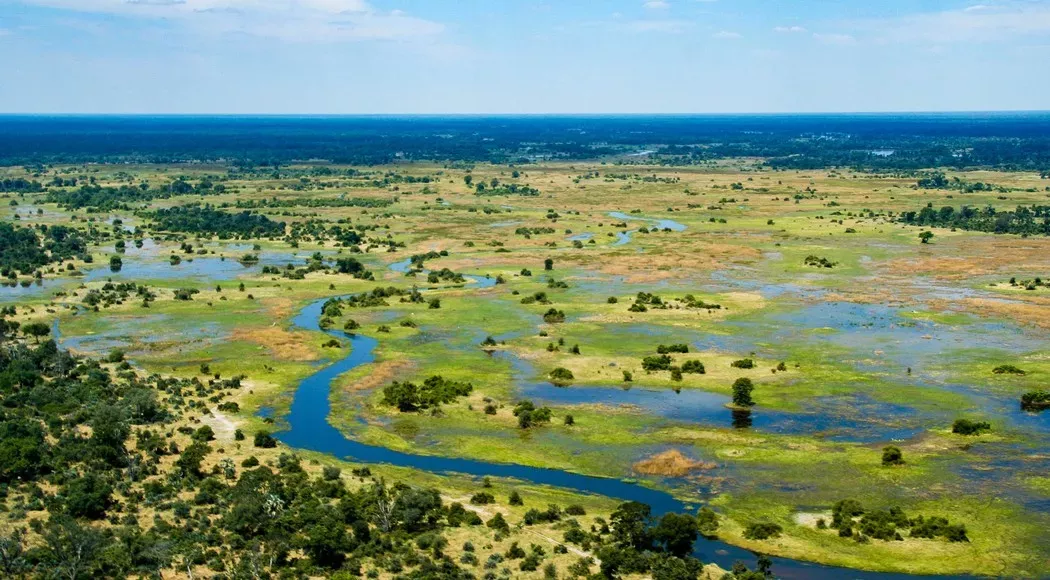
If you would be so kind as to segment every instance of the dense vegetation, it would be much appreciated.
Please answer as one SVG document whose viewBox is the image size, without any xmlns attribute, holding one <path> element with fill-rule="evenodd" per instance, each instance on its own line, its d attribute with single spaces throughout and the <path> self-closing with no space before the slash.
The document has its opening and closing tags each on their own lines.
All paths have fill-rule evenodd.
<svg viewBox="0 0 1050 580">
<path fill-rule="evenodd" d="M 280 118 L 61 118 L 5 117 L 5 131 L 0 137 L 0 162 L 9 165 L 46 162 L 176 162 L 233 159 L 249 170 L 257 166 L 274 167 L 292 160 L 320 159 L 360 165 L 374 165 L 403 160 L 454 160 L 461 162 L 526 163 L 541 159 L 592 159 L 648 149 L 655 151 L 643 160 L 670 165 L 694 164 L 725 157 L 766 157 L 774 168 L 801 169 L 841 166 L 880 169 L 919 169 L 933 167 L 990 167 L 1046 170 L 1050 165 L 1050 118 L 1040 113 L 986 114 L 975 123 L 971 115 L 829 115 L 610 117 L 444 117 L 416 118 L 412 117 Z"/>
<path fill-rule="evenodd" d="M 0 275 L 13 278 L 18 273 L 28 275 L 38 268 L 48 264 L 82 256 L 87 250 L 86 244 L 78 232 L 64 226 L 41 227 L 39 231 L 31 228 L 17 227 L 7 223 L 0 223 Z"/>
<path fill-rule="evenodd" d="M 969 542 L 965 526 L 960 524 L 952 524 L 945 518 L 937 516 L 918 516 L 910 519 L 900 507 L 892 507 L 887 510 L 875 510 L 865 509 L 857 500 L 848 499 L 837 502 L 833 507 L 831 524 L 827 524 L 823 519 L 819 520 L 817 526 L 819 530 L 828 527 L 838 530 L 839 537 L 851 538 L 860 543 L 866 543 L 873 539 L 885 541 L 903 541 L 904 537 L 902 532 L 913 538 L 942 539 L 952 542 Z"/>
<path fill-rule="evenodd" d="M 129 209 L 131 204 L 146 202 L 157 199 L 166 199 L 172 196 L 194 194 L 202 195 L 222 192 L 226 187 L 222 184 L 215 184 L 209 179 L 202 180 L 194 185 L 183 179 L 177 179 L 159 187 L 152 188 L 145 181 L 138 185 L 122 185 L 118 187 L 105 187 L 95 184 L 86 184 L 77 189 L 50 189 L 46 197 L 48 201 L 70 209 L 78 209 L 87 208 L 91 211 L 111 211 L 117 209 Z"/>
<path fill-rule="evenodd" d="M 383 389 L 383 403 L 399 408 L 400 412 L 420 411 L 438 407 L 442 404 L 449 403 L 460 397 L 469 395 L 473 389 L 472 384 L 447 380 L 440 376 L 432 376 L 424 381 L 421 386 L 408 382 L 394 382 Z"/>
<path fill-rule="evenodd" d="M 1028 411 L 1041 411 L 1046 409 L 1050 409 L 1050 391 L 1035 390 L 1023 394 L 1021 398 L 1021 409 Z"/>
<path fill-rule="evenodd" d="M 157 229 L 164 231 L 214 235 L 224 239 L 232 237 L 249 238 L 259 238 L 279 236 L 285 234 L 285 222 L 275 222 L 264 216 L 244 211 L 235 214 L 217 210 L 210 206 L 181 206 L 154 211 L 152 215 Z"/>
<path fill-rule="evenodd" d="M 50 340 L 31 345 L 16 339 L 17 326 L 0 321 L 0 491 L 14 520 L 25 518 L 26 524 L 0 536 L 0 573 L 9 578 L 61 576 L 72 579 L 150 575 L 164 569 L 190 572 L 202 566 L 223 577 L 256 578 L 312 576 L 373 577 L 381 570 L 414 578 L 475 578 L 481 565 L 475 546 L 464 546 L 465 555 L 455 562 L 446 552 L 445 530 L 463 526 L 480 527 L 485 521 L 475 512 L 443 500 L 439 491 L 374 479 L 367 468 L 353 471 L 358 482 L 349 487 L 339 468 L 326 467 L 318 478 L 309 476 L 298 456 L 283 453 L 268 465 L 251 456 L 237 465 L 216 448 L 210 426 L 170 428 L 183 415 L 204 411 L 240 385 L 240 378 L 178 379 L 136 375 L 118 352 L 104 363 L 73 357 Z M 521 526 L 561 522 L 566 541 L 597 552 L 604 576 L 651 572 L 656 579 L 694 578 L 702 565 L 690 555 L 700 527 L 691 515 L 667 514 L 655 522 L 647 505 L 633 502 L 622 504 L 606 523 L 587 532 L 573 517 L 585 514 L 579 505 L 527 510 Z M 431 376 L 422 387 L 397 382 L 386 389 L 386 396 L 403 410 L 424 409 L 469 393 L 471 386 Z M 506 553 L 492 552 L 483 568 L 509 577 L 511 564 L 520 571 L 537 571 L 549 552 L 534 543 L 527 551 L 514 542 Z M 499 512 L 486 523 L 499 540 L 512 533 L 509 523 Z M 259 431 L 254 438 L 254 447 L 266 449 L 278 444 L 268 432 Z M 543 421 L 540 408 L 518 405 L 530 424 Z M 471 504 L 493 503 L 492 493 L 476 492 Z M 584 558 L 572 568 L 588 576 L 591 564 Z M 218 403 L 221 409 L 234 410 L 236 403 Z M 523 505 L 515 491 L 510 504 Z M 49 517 L 29 516 L 44 511 Z"/>
<path fill-rule="evenodd" d="M 945 206 L 937 210 L 930 205 L 918 212 L 910 211 L 901 214 L 900 221 L 910 225 L 954 228 L 1000 234 L 1050 235 L 1050 206 L 1035 205 L 1027 207 L 1019 205 L 1014 211 L 1001 211 L 989 206 L 982 209 L 966 206 L 956 209 L 950 206 Z"/>
<path fill-rule="evenodd" d="M 43 191 L 43 187 L 39 181 L 33 180 L 29 180 L 22 178 L 6 178 L 0 180 L 0 193 L 34 193 Z"/>
</svg>

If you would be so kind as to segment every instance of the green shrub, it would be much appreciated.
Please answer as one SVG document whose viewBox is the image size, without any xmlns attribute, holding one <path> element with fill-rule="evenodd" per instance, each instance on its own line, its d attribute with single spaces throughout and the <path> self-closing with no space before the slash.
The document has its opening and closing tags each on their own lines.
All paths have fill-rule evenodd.
<svg viewBox="0 0 1050 580">
<path fill-rule="evenodd" d="M 882 466 L 894 466 L 903 465 L 905 462 L 901 451 L 898 447 L 890 445 L 883 448 L 882 457 Z"/>
<path fill-rule="evenodd" d="M 277 440 L 267 431 L 263 430 L 256 433 L 254 437 L 254 446 L 261 448 L 273 448 L 277 446 Z"/>
<path fill-rule="evenodd" d="M 767 522 L 755 522 L 748 525 L 744 532 L 744 537 L 748 539 L 757 540 L 764 540 L 779 537 L 782 532 L 782 527 L 778 524 Z"/>
<path fill-rule="evenodd" d="M 981 421 L 974 421 L 962 418 L 954 421 L 952 429 L 952 432 L 956 434 L 967 435 L 979 435 L 983 432 L 991 429 L 991 425 L 987 422 Z"/>
<path fill-rule="evenodd" d="M 550 372 L 548 376 L 551 382 L 556 385 L 561 386 L 569 384 L 574 378 L 573 373 L 568 369 L 561 367 L 557 367 Z"/>
<path fill-rule="evenodd" d="M 684 362 L 681 367 L 681 371 L 684 373 L 697 374 L 705 374 L 706 370 L 702 362 L 695 360 L 690 360 Z"/>
</svg>

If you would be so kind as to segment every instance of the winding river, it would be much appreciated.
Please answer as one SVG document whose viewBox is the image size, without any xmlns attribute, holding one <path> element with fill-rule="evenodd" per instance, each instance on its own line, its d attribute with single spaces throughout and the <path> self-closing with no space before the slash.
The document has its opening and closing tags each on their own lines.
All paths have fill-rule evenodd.
<svg viewBox="0 0 1050 580">
<path fill-rule="evenodd" d="M 607 214 L 611 217 L 625 221 L 642 221 L 654 224 L 652 229 L 659 230 L 667 230 L 675 232 L 682 232 L 688 227 L 676 221 L 667 219 L 657 219 L 644 217 L 637 215 L 629 215 L 622 212 L 614 212 Z M 629 243 L 632 239 L 632 235 L 639 230 L 624 231 L 616 232 L 617 240 L 611 245 L 616 246 L 621 246 Z"/>
<path fill-rule="evenodd" d="M 558 470 L 523 466 L 507 463 L 492 463 L 476 460 L 411 454 L 365 444 L 350 439 L 329 423 L 330 405 L 329 399 L 332 381 L 344 373 L 374 361 L 375 339 L 334 330 L 326 330 L 332 336 L 350 341 L 352 347 L 346 356 L 308 376 L 299 384 L 289 413 L 285 418 L 288 428 L 277 434 L 277 438 L 291 447 L 325 453 L 344 459 L 367 463 L 382 463 L 412 468 L 433 473 L 511 478 L 534 484 L 552 486 L 624 500 L 638 501 L 650 505 L 654 516 L 659 517 L 666 513 L 692 511 L 687 505 L 666 492 L 614 479 L 590 476 Z M 834 579 L 851 578 L 856 579 L 903 580 L 915 577 L 905 574 L 877 573 L 821 565 L 774 557 L 774 570 L 781 578 Z M 704 562 L 714 562 L 727 569 L 738 559 L 753 565 L 755 556 L 746 550 L 715 540 L 700 538 L 693 553 Z M 298 329 L 322 332 L 319 323 L 325 298 L 308 304 L 292 321 Z"/>
</svg>

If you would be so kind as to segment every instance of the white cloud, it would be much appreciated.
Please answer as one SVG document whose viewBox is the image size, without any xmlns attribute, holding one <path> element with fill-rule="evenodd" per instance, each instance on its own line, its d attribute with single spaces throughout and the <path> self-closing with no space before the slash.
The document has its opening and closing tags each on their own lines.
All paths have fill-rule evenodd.
<svg viewBox="0 0 1050 580">
<path fill-rule="evenodd" d="M 741 34 L 735 32 L 723 30 L 713 34 L 713 38 L 720 39 L 738 39 L 743 38 Z"/>
<path fill-rule="evenodd" d="M 784 33 L 803 33 L 807 32 L 807 29 L 801 26 L 794 25 L 796 26 L 778 26 L 773 29 L 775 32 Z"/>
<path fill-rule="evenodd" d="M 670 4 L 665 0 L 649 0 L 643 3 L 643 7 L 647 9 L 654 10 L 665 10 L 669 8 Z"/>
<path fill-rule="evenodd" d="M 869 32 L 885 42 L 922 42 L 938 44 L 965 42 L 987 42 L 1003 40 L 1015 40 L 1021 36 L 1050 36 L 1050 3 L 1041 1 L 1007 0 L 994 4 L 980 4 L 957 10 L 923 13 L 887 19 L 877 19 L 856 23 L 857 28 L 865 32 Z"/>
<path fill-rule="evenodd" d="M 158 20 L 179 24 L 200 32 L 220 34 L 239 33 L 298 42 L 326 42 L 350 40 L 419 38 L 440 33 L 445 28 L 439 23 L 410 16 L 399 10 L 383 11 L 374 8 L 365 0 L 23 0 L 28 3 L 77 12 L 107 14 Z"/>
</svg>

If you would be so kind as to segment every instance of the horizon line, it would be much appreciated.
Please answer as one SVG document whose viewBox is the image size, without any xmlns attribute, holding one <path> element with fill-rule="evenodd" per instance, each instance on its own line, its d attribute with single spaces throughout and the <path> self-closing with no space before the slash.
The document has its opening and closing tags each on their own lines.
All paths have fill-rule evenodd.
<svg viewBox="0 0 1050 580">
<path fill-rule="evenodd" d="M 720 117 L 743 116 L 802 116 L 893 115 L 992 115 L 1015 114 L 1050 114 L 1050 109 L 987 109 L 983 110 L 902 110 L 872 111 L 815 111 L 773 112 L 769 111 L 749 112 L 675 112 L 671 113 L 619 112 L 586 113 L 580 112 L 524 113 L 309 113 L 228 113 L 218 112 L 198 113 L 80 112 L 59 113 L 53 112 L 0 112 L 0 117 L 45 118 L 123 117 L 158 118 L 221 117 L 236 118 L 430 118 L 455 117 L 463 118 L 566 117 Z"/>
</svg>

